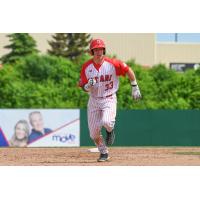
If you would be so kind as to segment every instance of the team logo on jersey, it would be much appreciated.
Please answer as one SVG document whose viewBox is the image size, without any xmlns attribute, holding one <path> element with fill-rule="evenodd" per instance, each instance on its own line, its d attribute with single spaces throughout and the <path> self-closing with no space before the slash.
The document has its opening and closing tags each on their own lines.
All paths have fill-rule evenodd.
<svg viewBox="0 0 200 200">
<path fill-rule="evenodd" d="M 105 74 L 107 75 L 102 75 L 99 77 L 94 77 L 96 80 L 96 82 L 102 82 L 111 81 L 112 77 L 112 75 Z"/>
</svg>

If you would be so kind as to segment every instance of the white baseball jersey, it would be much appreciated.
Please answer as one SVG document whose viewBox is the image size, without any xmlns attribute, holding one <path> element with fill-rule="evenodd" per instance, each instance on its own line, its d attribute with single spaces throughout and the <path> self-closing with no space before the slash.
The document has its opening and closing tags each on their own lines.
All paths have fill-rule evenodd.
<svg viewBox="0 0 200 200">
<path fill-rule="evenodd" d="M 119 85 L 119 80 L 118 76 L 123 75 L 128 71 L 128 66 L 124 63 L 118 60 L 105 57 L 103 62 L 101 65 L 97 65 L 92 59 L 87 62 L 83 65 L 81 73 L 80 86 L 82 86 L 86 84 L 90 78 L 95 78 L 97 83 L 92 88 L 90 95 L 93 97 L 104 97 L 109 96 L 116 93 L 118 89 Z"/>
<path fill-rule="evenodd" d="M 105 57 L 101 65 L 97 65 L 92 59 L 85 63 L 82 68 L 81 72 L 81 76 L 79 85 L 82 87 L 88 83 L 88 79 L 95 78 L 97 83 L 93 86 L 90 93 L 90 97 L 88 103 L 88 124 L 90 133 L 90 137 L 94 140 L 97 138 L 102 137 L 101 130 L 102 126 L 104 126 L 108 132 L 111 132 L 114 127 L 116 114 L 116 106 L 117 102 L 116 95 L 119 85 L 119 75 L 125 75 L 129 68 L 126 64 L 118 60 L 112 59 Z M 100 152 L 104 154 L 109 151 L 103 141 L 102 143 L 97 145 Z"/>
</svg>

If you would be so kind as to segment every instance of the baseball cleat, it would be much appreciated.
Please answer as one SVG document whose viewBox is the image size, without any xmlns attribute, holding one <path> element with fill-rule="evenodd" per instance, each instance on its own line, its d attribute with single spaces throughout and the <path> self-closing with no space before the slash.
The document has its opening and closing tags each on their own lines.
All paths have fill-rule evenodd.
<svg viewBox="0 0 200 200">
<path fill-rule="evenodd" d="M 106 131 L 106 145 L 112 145 L 114 143 L 115 137 L 114 129 L 110 132 Z"/>
<path fill-rule="evenodd" d="M 100 162 L 104 162 L 109 160 L 110 158 L 108 155 L 108 153 L 104 154 L 100 154 L 100 156 L 98 160 L 96 161 Z"/>
</svg>

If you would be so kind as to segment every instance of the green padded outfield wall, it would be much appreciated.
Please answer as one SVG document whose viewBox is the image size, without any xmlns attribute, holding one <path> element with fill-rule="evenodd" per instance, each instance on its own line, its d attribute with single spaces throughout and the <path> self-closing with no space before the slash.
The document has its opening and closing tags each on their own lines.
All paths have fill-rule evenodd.
<svg viewBox="0 0 200 200">
<path fill-rule="evenodd" d="M 115 141 L 114 146 L 200 146 L 200 110 L 118 110 L 116 119 L 116 123 L 115 127 L 116 137 Z M 87 110 L 81 110 L 81 127 L 80 131 L 81 135 L 81 146 L 92 146 L 94 145 L 92 141 L 89 136 L 88 126 L 87 121 Z M 103 135 L 106 134 L 104 130 Z"/>
</svg>

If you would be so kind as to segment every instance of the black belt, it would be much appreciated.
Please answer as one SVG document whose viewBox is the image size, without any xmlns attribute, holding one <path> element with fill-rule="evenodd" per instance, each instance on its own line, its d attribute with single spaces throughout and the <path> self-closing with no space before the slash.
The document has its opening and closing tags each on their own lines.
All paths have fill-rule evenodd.
<svg viewBox="0 0 200 200">
<path fill-rule="evenodd" d="M 100 99 L 109 98 L 107 97 L 111 97 L 115 94 L 111 94 L 103 97 L 96 97 L 90 96 L 93 98 Z"/>
<path fill-rule="evenodd" d="M 112 95 L 112 94 L 108 95 L 107 94 L 106 98 L 109 97 L 113 96 Z"/>
<path fill-rule="evenodd" d="M 109 94 L 111 95 L 108 95 L 104 97 L 97 97 L 102 99 L 104 98 L 107 98 L 113 96 L 113 94 Z"/>
</svg>

